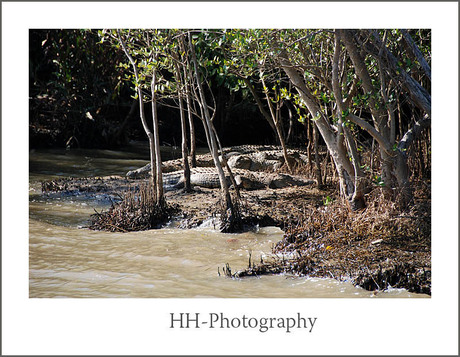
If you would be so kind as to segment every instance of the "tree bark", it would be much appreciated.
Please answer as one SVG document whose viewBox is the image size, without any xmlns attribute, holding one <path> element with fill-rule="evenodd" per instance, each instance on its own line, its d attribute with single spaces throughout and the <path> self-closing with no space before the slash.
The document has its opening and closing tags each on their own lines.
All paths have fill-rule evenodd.
<svg viewBox="0 0 460 357">
<path fill-rule="evenodd" d="M 379 132 L 383 133 L 385 129 L 386 120 L 385 122 L 386 115 L 381 108 L 381 106 L 375 101 L 375 89 L 372 84 L 371 78 L 367 69 L 364 61 L 356 45 L 352 36 L 351 31 L 347 30 L 336 30 L 336 34 L 344 43 L 354 67 L 355 70 L 358 76 L 362 81 L 364 90 L 369 96 L 369 106 L 375 125 L 378 129 Z"/>
<path fill-rule="evenodd" d="M 432 121 L 427 113 L 423 118 L 415 123 L 405 134 L 398 144 L 396 152 L 396 156 L 394 172 L 398 185 L 400 189 L 399 194 L 400 195 L 399 199 L 401 206 L 406 206 L 412 199 L 413 194 L 409 179 L 409 171 L 407 163 L 407 152 L 410 146 L 423 130 L 429 127 Z"/>
<path fill-rule="evenodd" d="M 150 129 L 149 129 L 145 115 L 143 96 L 142 90 L 141 90 L 137 65 L 133 58 L 129 52 L 120 34 L 119 30 L 117 30 L 118 37 L 122 47 L 125 54 L 128 58 L 132 66 L 135 75 L 138 97 L 140 113 L 140 119 L 149 141 L 150 154 L 151 172 L 151 181 L 154 188 L 155 196 L 154 198 L 156 202 L 159 202 L 158 191 L 156 188 L 158 184 L 157 178 L 155 174 L 156 162 L 156 154 L 154 136 Z"/>
<path fill-rule="evenodd" d="M 339 141 L 336 136 L 320 108 L 316 102 L 313 96 L 309 91 L 305 83 L 297 70 L 293 67 L 288 58 L 286 51 L 282 49 L 281 51 L 280 62 L 281 66 L 288 76 L 291 82 L 298 92 L 300 96 L 306 104 L 308 110 L 313 118 L 314 122 L 325 142 L 333 160 L 339 177 L 340 187 L 340 193 L 349 200 L 349 193 L 354 184 L 351 180 L 350 172 L 354 171 L 343 149 L 343 145 L 341 146 L 338 145 Z"/>
<path fill-rule="evenodd" d="M 162 171 L 162 163 L 160 151 L 159 130 L 158 126 L 157 111 L 156 92 L 155 88 L 156 84 L 156 70 L 154 69 L 152 73 L 151 91 L 152 101 L 152 112 L 153 130 L 153 134 L 155 150 L 155 164 L 156 184 L 157 200 L 157 204 L 161 205 L 164 203 Z"/>
<path fill-rule="evenodd" d="M 195 128 L 192 110 L 192 100 L 190 91 L 190 87 L 192 84 L 192 76 L 190 70 L 190 65 L 188 57 L 186 55 L 185 34 L 179 38 L 179 45 L 180 51 L 184 54 L 180 57 L 182 57 L 184 62 L 183 67 L 183 73 L 187 111 L 190 133 L 190 154 L 191 167 L 196 167 L 196 151 Z"/>
<path fill-rule="evenodd" d="M 283 134 L 281 128 L 280 120 L 276 117 L 273 106 L 270 99 L 267 87 L 266 88 L 265 82 L 263 78 L 263 71 L 261 71 L 260 74 L 261 81 L 264 88 L 264 91 L 272 119 L 275 125 L 277 135 L 281 145 L 283 153 L 283 156 L 289 172 L 291 175 L 293 171 L 291 163 L 290 163 Z"/>
<path fill-rule="evenodd" d="M 369 105 L 374 121 L 374 127 L 358 118 L 352 114 L 348 116 L 353 122 L 360 123 L 362 128 L 366 127 L 368 132 L 376 139 L 380 146 L 381 168 L 381 178 L 384 184 L 382 187 L 384 193 L 388 198 L 394 196 L 394 191 L 395 183 L 392 174 L 392 168 L 394 164 L 394 152 L 392 152 L 392 144 L 390 141 L 390 133 L 388 113 L 385 113 L 383 109 L 384 105 L 376 100 L 376 90 L 372 84 L 370 76 L 365 63 L 353 38 L 351 30 L 337 30 L 339 37 L 344 43 L 357 74 L 362 81 L 365 92 L 369 94 Z M 381 53 L 385 47 L 383 43 L 379 50 Z M 382 81 L 383 90 L 385 91 L 384 83 Z"/>
<path fill-rule="evenodd" d="M 319 136 L 318 129 L 315 125 L 313 128 L 313 136 L 315 155 L 315 165 L 316 171 L 315 169 L 317 184 L 320 189 L 323 185 L 323 181 L 322 176 L 320 159 L 319 154 Z"/>
<path fill-rule="evenodd" d="M 186 97 L 187 111 L 190 133 L 190 149 L 191 167 L 194 167 L 193 168 L 197 166 L 196 159 L 196 147 L 195 126 L 193 116 L 191 108 L 191 97 L 189 89 L 189 83 L 187 83 L 186 86 Z"/>
<path fill-rule="evenodd" d="M 183 91 L 182 86 L 186 86 L 185 80 L 183 80 L 179 64 L 177 63 L 175 64 L 176 70 L 176 79 L 180 87 L 178 91 L 178 96 L 179 106 L 181 125 L 181 137 L 182 141 L 181 145 L 182 153 L 183 164 L 184 176 L 184 188 L 185 192 L 192 192 L 190 178 L 190 169 L 188 157 L 187 132 L 186 131 L 186 122 L 183 103 Z"/>
<path fill-rule="evenodd" d="M 223 217 L 223 224 L 221 227 L 221 231 L 226 232 L 231 232 L 236 230 L 238 224 L 235 209 L 232 202 L 225 174 L 219 159 L 215 135 L 212 129 L 212 125 L 200 77 L 198 64 L 192 39 L 190 32 L 188 37 L 192 62 L 195 70 L 194 73 L 198 89 L 200 102 L 204 116 L 205 125 L 205 129 L 208 133 L 210 148 L 214 163 L 217 169 L 222 193 L 225 203 L 225 211 L 224 213 L 226 217 Z"/>
<path fill-rule="evenodd" d="M 408 45 L 425 73 L 430 81 L 431 81 L 431 68 L 426 61 L 417 45 L 414 42 L 412 38 L 406 29 L 402 29 L 401 32 L 403 35 L 404 39 Z"/>
<path fill-rule="evenodd" d="M 386 46 L 386 33 L 382 41 L 376 31 L 369 32 L 371 40 L 363 42 L 364 49 L 379 61 L 381 88 L 383 103 L 378 104 L 380 108 L 387 106 L 387 121 L 379 121 L 376 128 L 351 113 L 348 118 L 370 133 L 380 146 L 381 168 L 381 175 L 385 188 L 384 192 L 400 203 L 401 207 L 405 206 L 412 200 L 412 191 L 409 179 L 409 172 L 407 164 L 407 151 L 410 145 L 423 129 L 430 125 L 431 105 L 431 96 L 424 88 L 403 69 L 399 67 L 397 59 Z M 384 71 L 392 76 L 392 81 L 397 81 L 409 95 L 416 106 L 425 112 L 425 116 L 403 135 L 398 144 L 395 145 L 396 134 L 394 110 L 388 98 Z M 357 50 L 350 31 L 342 31 L 342 37 L 355 67 L 365 68 L 365 64 L 356 56 Z M 425 60 L 420 57 L 421 53 L 407 32 L 403 31 L 404 38 L 429 79 L 431 75 L 431 71 Z M 400 131 L 403 129 L 400 121 Z M 381 108 L 375 112 L 382 112 Z"/>
<path fill-rule="evenodd" d="M 386 46 L 382 46 L 382 41 L 374 30 L 372 34 L 375 41 L 367 41 L 363 45 L 366 51 L 371 54 L 376 58 L 379 58 L 380 53 L 380 49 L 383 49 L 382 54 L 385 61 L 385 67 L 394 77 L 408 94 L 417 107 L 430 116 L 431 116 L 431 95 L 425 88 L 407 73 L 404 69 L 400 68 L 397 59 Z"/>
<path fill-rule="evenodd" d="M 363 174 L 360 165 L 360 161 L 356 146 L 355 140 L 343 120 L 344 113 L 349 110 L 344 105 L 342 94 L 342 86 L 339 80 L 338 71 L 340 51 L 340 40 L 336 30 L 334 52 L 332 66 L 332 86 L 334 95 L 336 99 L 338 123 L 339 129 L 338 138 L 340 141 L 342 131 L 347 143 L 352 161 L 354 171 L 349 173 L 353 176 L 354 184 L 353 191 L 348 193 L 351 196 L 350 203 L 353 210 L 361 209 L 365 207 L 363 188 Z M 341 141 L 338 145 L 342 145 Z"/>
</svg>

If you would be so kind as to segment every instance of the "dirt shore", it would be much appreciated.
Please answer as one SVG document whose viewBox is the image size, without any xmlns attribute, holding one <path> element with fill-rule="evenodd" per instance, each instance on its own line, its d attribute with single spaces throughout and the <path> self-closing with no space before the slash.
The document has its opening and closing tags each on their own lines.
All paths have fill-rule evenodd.
<svg viewBox="0 0 460 357">
<path fill-rule="evenodd" d="M 431 294 L 431 220 L 430 193 L 428 188 L 416 190 L 416 197 L 413 207 L 401 213 L 381 198 L 379 188 L 367 195 L 368 205 L 365 210 L 358 212 L 351 212 L 345 203 L 335 195 L 335 187 L 321 189 L 306 187 L 291 187 L 282 189 L 271 190 L 241 191 L 241 209 L 243 218 L 248 224 L 271 225 L 280 227 L 285 233 L 283 239 L 274 246 L 272 258 L 264 263 L 250 266 L 231 275 L 237 277 L 275 273 L 287 273 L 315 277 L 332 277 L 341 281 L 350 281 L 354 284 L 376 293 L 390 287 L 397 288 L 404 288 L 411 292 Z M 171 191 L 166 194 L 168 202 L 178 204 L 181 208 L 180 221 L 183 228 L 195 227 L 210 217 L 210 212 L 218 212 L 219 190 L 197 189 L 194 193 L 186 194 L 180 191 Z"/>
<path fill-rule="evenodd" d="M 274 246 L 271 258 L 262 263 L 251 265 L 231 275 L 236 278 L 253 275 L 286 273 L 314 277 L 331 277 L 341 281 L 349 281 L 356 285 L 377 293 L 390 287 L 406 289 L 411 292 L 431 294 L 431 190 L 428 182 L 420 182 L 415 185 L 415 200 L 412 206 L 404 211 L 398 210 L 381 197 L 380 189 L 376 188 L 367 195 L 367 208 L 358 212 L 352 212 L 336 194 L 336 186 L 319 189 L 311 186 L 241 191 L 240 209 L 242 217 L 248 229 L 255 226 L 278 226 L 285 232 L 282 240 Z M 186 229 L 196 227 L 220 211 L 220 190 L 196 187 L 192 193 L 186 193 L 181 190 L 166 191 L 165 198 L 167 203 L 177 209 L 172 212 L 173 219 L 178 221 L 179 227 Z M 44 184 L 42 189 L 53 191 L 105 192 L 119 195 L 125 191 L 134 192 L 143 181 L 133 181 L 118 177 L 63 180 Z M 138 214 L 129 213 L 137 219 Z M 231 267 L 234 271 L 242 267 Z M 254 257 L 254 261 L 259 261 L 258 257 Z"/>
</svg>

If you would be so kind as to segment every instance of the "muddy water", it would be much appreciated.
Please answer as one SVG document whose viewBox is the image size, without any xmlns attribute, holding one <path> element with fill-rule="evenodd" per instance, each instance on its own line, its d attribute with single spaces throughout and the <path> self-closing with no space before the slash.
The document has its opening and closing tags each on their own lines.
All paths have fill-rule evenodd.
<svg viewBox="0 0 460 357">
<path fill-rule="evenodd" d="M 221 234 L 206 226 L 191 230 L 182 230 L 175 228 L 173 223 L 163 229 L 130 233 L 112 233 L 91 231 L 85 228 L 89 217 L 94 211 L 109 208 L 111 200 L 103 195 L 89 197 L 79 196 L 60 196 L 46 197 L 41 194 L 40 181 L 57 177 L 122 174 L 145 163 L 146 158 L 134 151 L 72 150 L 31 151 L 29 165 L 29 297 L 36 297 L 188 297 L 348 297 L 371 297 L 372 293 L 345 283 L 340 283 L 332 279 L 310 279 L 288 276 L 266 276 L 236 280 L 229 279 L 218 275 L 227 262 L 234 271 L 247 266 L 249 252 L 256 261 L 270 253 L 272 244 L 281 239 L 283 231 L 273 227 L 263 228 L 246 233 L 229 235 Z M 403 290 L 393 289 L 377 295 L 377 297 L 422 297 Z"/>
</svg>

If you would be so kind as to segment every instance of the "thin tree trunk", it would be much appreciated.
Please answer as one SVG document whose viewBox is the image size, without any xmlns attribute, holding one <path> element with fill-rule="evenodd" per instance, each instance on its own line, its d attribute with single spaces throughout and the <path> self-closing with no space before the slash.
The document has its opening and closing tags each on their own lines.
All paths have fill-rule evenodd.
<svg viewBox="0 0 460 357">
<path fill-rule="evenodd" d="M 194 47 L 190 32 L 189 34 L 189 41 L 191 57 L 195 70 L 194 72 L 200 98 L 201 106 L 203 111 L 205 123 L 205 128 L 208 132 L 210 148 L 214 163 L 217 169 L 222 192 L 225 202 L 225 213 L 226 217 L 223 217 L 223 225 L 220 229 L 225 232 L 230 232 L 235 230 L 235 224 L 238 224 L 235 209 L 232 202 L 225 174 L 219 159 L 215 135 L 212 129 L 212 125 L 202 85 L 199 74 L 199 70 Z"/>
<path fill-rule="evenodd" d="M 393 104 L 390 101 L 388 95 L 386 81 L 385 69 L 383 65 L 382 55 L 386 41 L 387 37 L 387 31 L 385 31 L 382 46 L 379 53 L 378 63 L 379 67 L 380 89 L 381 95 L 387 109 L 387 123 L 381 123 L 385 125 L 382 125 L 378 130 L 389 140 L 390 144 L 394 143 L 396 139 L 394 108 Z"/>
<path fill-rule="evenodd" d="M 190 135 L 190 149 L 191 167 L 195 167 L 197 166 L 196 157 L 196 147 L 195 128 L 192 111 L 191 108 L 191 101 L 189 89 L 188 85 L 187 84 L 187 89 L 186 98 L 188 119 L 189 123 Z"/>
<path fill-rule="evenodd" d="M 336 99 L 338 123 L 338 130 L 339 128 L 338 139 L 340 140 L 339 147 L 343 145 L 343 140 L 340 139 L 344 136 L 345 137 L 351 158 L 352 159 L 353 171 L 348 173 L 353 177 L 354 183 L 352 190 L 352 192 L 348 192 L 350 198 L 349 199 L 352 209 L 353 210 L 364 208 L 365 206 L 363 190 L 363 175 L 360 166 L 360 162 L 355 140 L 347 127 L 343 122 L 343 118 L 345 111 L 349 108 L 344 108 L 341 83 L 339 81 L 339 77 L 338 72 L 340 52 L 340 39 L 336 31 L 335 38 L 335 43 L 332 67 L 332 82 L 333 92 Z M 342 131 L 344 135 L 342 136 Z"/>
<path fill-rule="evenodd" d="M 143 95 L 140 85 L 138 70 L 137 64 L 135 62 L 133 58 L 130 54 L 120 34 L 119 30 L 117 30 L 118 37 L 122 47 L 131 64 L 132 65 L 136 80 L 136 86 L 138 94 L 139 107 L 140 111 L 140 118 L 145 132 L 148 137 L 149 143 L 150 153 L 151 173 L 150 177 L 151 177 L 152 186 L 156 189 L 154 189 L 155 194 L 154 201 L 159 202 L 158 190 L 156 188 L 158 184 L 157 178 L 155 174 L 156 162 L 156 157 L 155 142 L 153 133 L 149 129 L 145 115 Z"/>
<path fill-rule="evenodd" d="M 184 61 L 183 70 L 183 74 L 184 82 L 186 97 L 187 113 L 189 125 L 190 133 L 190 149 L 191 167 L 195 168 L 197 166 L 196 161 L 196 151 L 195 128 L 192 110 L 192 102 L 190 90 L 190 86 L 192 85 L 192 76 L 190 72 L 190 65 L 188 57 L 186 55 L 185 34 L 179 38 L 179 46 L 181 53 L 183 53 L 182 57 Z"/>
<path fill-rule="evenodd" d="M 321 166 L 319 154 L 319 135 L 318 130 L 316 126 L 314 126 L 313 130 L 313 137 L 315 152 L 315 161 L 316 171 L 315 169 L 316 174 L 316 178 L 318 187 L 322 187 L 323 185 L 322 175 L 321 170 Z"/>
<path fill-rule="evenodd" d="M 271 116 L 275 125 L 277 135 L 281 145 L 283 153 L 283 156 L 289 172 L 290 173 L 292 174 L 293 172 L 292 166 L 289 160 L 289 159 L 284 138 L 280 124 L 280 121 L 275 112 L 269 96 L 268 90 L 265 84 L 265 82 L 263 78 L 263 71 L 261 71 L 260 76 L 264 90 Z"/>
<path fill-rule="evenodd" d="M 289 143 L 292 137 L 293 133 L 293 129 L 294 121 L 291 109 L 289 105 L 286 105 L 288 111 L 289 125 L 288 132 L 286 136 L 286 143 Z"/>
<path fill-rule="evenodd" d="M 370 164 L 370 170 L 371 174 L 373 174 L 374 166 L 374 152 L 375 140 L 373 137 L 372 139 L 371 151 Z"/>
<path fill-rule="evenodd" d="M 164 203 L 162 169 L 162 163 L 160 151 L 159 132 L 157 115 L 156 94 L 155 90 L 156 82 L 156 71 L 154 68 L 152 75 L 151 89 L 152 103 L 152 110 L 153 132 L 155 152 L 155 161 L 156 169 L 155 167 L 156 180 L 157 186 L 156 184 L 157 198 L 157 203 L 161 205 Z"/>
<path fill-rule="evenodd" d="M 313 165 L 312 152 L 312 148 L 314 145 L 314 141 L 312 131 L 313 131 L 312 127 L 314 126 L 310 120 L 306 120 L 307 132 L 307 142 L 308 140 L 307 151 L 308 163 L 310 172 L 313 172 Z"/>
<path fill-rule="evenodd" d="M 406 42 L 410 48 L 418 62 L 419 62 L 423 70 L 430 81 L 431 81 L 431 68 L 428 64 L 423 55 L 418 47 L 414 42 L 412 38 L 406 29 L 402 29 L 401 32 Z"/>
<path fill-rule="evenodd" d="M 380 53 L 380 49 L 382 49 L 383 58 L 385 59 L 386 69 L 390 71 L 394 79 L 398 81 L 402 87 L 409 95 L 416 106 L 430 116 L 431 116 L 431 95 L 424 87 L 407 72 L 400 69 L 397 58 L 393 54 L 386 46 L 382 46 L 382 41 L 377 32 L 373 30 L 366 31 L 366 36 L 370 35 L 374 38 L 375 42 L 371 41 L 367 41 L 363 46 L 367 51 L 377 58 Z M 350 30 L 342 32 L 347 34 L 347 37 L 351 39 L 350 35 L 353 31 Z M 427 67 L 424 71 L 429 72 Z"/>
<path fill-rule="evenodd" d="M 394 173 L 400 189 L 400 200 L 402 205 L 407 205 L 412 199 L 413 194 L 412 192 L 412 188 L 409 181 L 409 172 L 407 164 L 407 153 L 410 146 L 423 130 L 429 127 L 431 123 L 431 119 L 428 113 L 425 116 L 414 124 L 405 134 L 397 146 L 395 168 Z"/>
<path fill-rule="evenodd" d="M 235 178 L 231 169 L 229 165 L 223 149 L 218 136 L 217 132 L 213 123 L 212 121 L 211 123 L 212 129 L 216 138 L 217 143 L 218 145 L 218 149 L 220 153 L 220 160 L 222 165 L 226 168 L 229 175 L 230 180 L 232 184 L 235 189 L 237 196 L 238 200 L 239 199 L 241 198 L 238 185 L 237 184 Z"/>
<path fill-rule="evenodd" d="M 280 57 L 281 66 L 288 76 L 291 82 L 305 103 L 319 131 L 325 142 L 334 162 L 339 179 L 340 185 L 340 192 L 347 198 L 350 187 L 354 184 L 350 181 L 351 177 L 347 172 L 353 172 L 353 169 L 344 152 L 343 147 L 338 145 L 339 142 L 329 123 L 324 116 L 324 114 L 307 87 L 303 79 L 290 62 L 286 51 L 282 49 Z"/>
<path fill-rule="evenodd" d="M 181 145 L 182 153 L 183 164 L 184 176 L 184 188 L 185 192 L 191 192 L 190 171 L 188 156 L 187 136 L 186 127 L 186 120 L 184 110 L 182 97 L 183 95 L 183 90 L 181 87 L 178 91 L 178 97 L 180 114 L 181 124 L 182 141 Z M 176 63 L 176 74 L 177 80 L 180 85 L 186 85 L 182 77 L 179 65 L 180 64 Z"/>
<path fill-rule="evenodd" d="M 323 184 L 326 185 L 327 183 L 327 176 L 329 169 L 329 163 L 330 161 L 331 171 L 331 179 L 330 181 L 334 179 L 335 178 L 335 174 L 334 165 L 332 157 L 329 152 L 330 151 L 327 151 L 325 157 L 324 162 L 323 160 L 324 169 Z"/>
<path fill-rule="evenodd" d="M 186 125 L 184 109 L 183 105 L 182 98 L 179 98 L 180 115 L 181 119 L 182 139 L 182 153 L 184 173 L 184 188 L 186 192 L 191 192 L 190 171 L 190 167 L 188 157 L 188 150 L 186 130 Z"/>
</svg>

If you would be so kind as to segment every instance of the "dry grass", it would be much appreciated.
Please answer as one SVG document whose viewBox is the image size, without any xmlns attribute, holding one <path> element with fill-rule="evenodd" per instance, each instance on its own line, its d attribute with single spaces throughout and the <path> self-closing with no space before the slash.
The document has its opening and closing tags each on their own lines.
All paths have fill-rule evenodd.
<svg viewBox="0 0 460 357">
<path fill-rule="evenodd" d="M 384 199 L 378 188 L 367 196 L 368 207 L 360 212 L 351 212 L 346 203 L 339 199 L 320 205 L 307 204 L 301 207 L 303 213 L 296 216 L 286 228 L 283 239 L 274 246 L 272 259 L 263 263 L 251 266 L 244 270 L 233 274 L 235 276 L 259 275 L 266 273 L 278 273 L 285 272 L 299 275 L 319 277 L 330 277 L 345 281 L 346 280 L 369 290 L 385 290 L 388 286 L 405 288 L 413 292 L 431 293 L 431 203 L 429 186 L 419 183 L 415 192 L 415 203 L 404 211 L 398 210 L 395 204 Z M 296 205 L 301 206 L 297 199 Z"/>
</svg>

